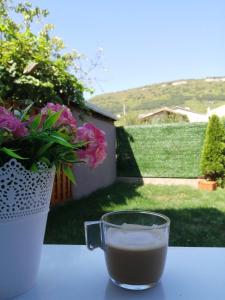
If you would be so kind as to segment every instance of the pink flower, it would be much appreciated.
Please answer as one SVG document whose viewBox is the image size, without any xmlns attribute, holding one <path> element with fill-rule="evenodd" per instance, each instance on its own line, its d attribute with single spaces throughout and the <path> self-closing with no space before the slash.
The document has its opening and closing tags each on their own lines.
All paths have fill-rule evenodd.
<svg viewBox="0 0 225 300">
<path fill-rule="evenodd" d="M 26 135 L 27 133 L 27 129 L 24 124 L 13 115 L 13 114 L 3 107 L 0 107 L 0 128 L 12 133 L 15 137 L 22 137 Z"/>
<path fill-rule="evenodd" d="M 77 152 L 80 159 L 88 163 L 88 165 L 94 168 L 96 167 L 103 162 L 106 157 L 106 152 L 107 144 L 105 140 L 105 133 L 101 130 L 97 129 L 93 124 L 85 123 L 83 126 L 78 128 L 77 131 L 77 140 L 80 141 L 88 142 L 88 143 L 85 149 L 78 150 Z"/>
<path fill-rule="evenodd" d="M 77 127 L 77 123 L 71 112 L 69 108 L 63 105 L 51 103 L 48 103 L 41 111 L 43 118 L 43 122 L 46 118 L 49 110 L 53 112 L 55 112 L 62 111 L 62 112 L 58 120 L 55 125 L 55 127 L 63 126 L 68 126 L 73 130 L 71 131 L 76 132 Z"/>
</svg>

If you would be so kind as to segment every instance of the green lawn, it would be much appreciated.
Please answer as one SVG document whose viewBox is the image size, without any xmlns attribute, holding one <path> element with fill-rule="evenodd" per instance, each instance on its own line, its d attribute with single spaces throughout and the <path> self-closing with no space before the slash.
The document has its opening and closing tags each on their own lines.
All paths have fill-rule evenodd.
<svg viewBox="0 0 225 300">
<path fill-rule="evenodd" d="M 117 170 L 118 176 L 151 177 L 166 177 L 195 178 L 200 175 L 199 167 L 200 161 L 200 156 L 204 139 L 206 124 L 197 123 L 195 124 L 191 123 L 183 124 L 176 123 L 174 124 L 169 124 L 121 127 L 117 128 Z"/>
<path fill-rule="evenodd" d="M 80 201 L 71 202 L 66 205 L 55 208 L 51 210 L 49 215 L 45 239 L 45 243 L 66 244 L 84 244 L 84 238 L 83 223 L 87 220 L 98 220 L 103 213 L 111 211 L 130 209 L 136 209 L 161 212 L 171 218 L 171 224 L 170 245 L 177 246 L 225 246 L 225 190 L 219 189 L 214 192 L 210 192 L 200 191 L 190 187 L 182 186 L 159 186 L 147 185 L 143 186 L 131 184 L 117 183 L 110 187 L 99 191 Z"/>
</svg>

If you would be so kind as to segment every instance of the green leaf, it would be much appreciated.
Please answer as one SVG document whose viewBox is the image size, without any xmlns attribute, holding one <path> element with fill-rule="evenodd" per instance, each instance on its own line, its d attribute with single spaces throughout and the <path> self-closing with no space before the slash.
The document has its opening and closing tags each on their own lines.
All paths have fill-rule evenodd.
<svg viewBox="0 0 225 300">
<path fill-rule="evenodd" d="M 59 152 L 57 156 L 59 159 L 59 160 L 69 163 L 75 163 L 79 161 L 79 158 L 77 154 L 72 149 L 66 150 L 64 148 L 64 151 Z"/>
<path fill-rule="evenodd" d="M 37 129 L 40 124 L 41 120 L 41 115 L 38 114 L 33 120 L 31 124 L 30 125 L 31 130 L 33 130 Z"/>
<path fill-rule="evenodd" d="M 64 133 L 60 131 L 62 129 L 58 130 L 57 131 L 57 135 L 58 135 L 65 139 L 66 140 L 70 139 L 69 138 L 68 134 Z"/>
<path fill-rule="evenodd" d="M 73 145 L 72 145 L 63 138 L 56 133 L 52 133 L 49 137 L 49 139 L 50 139 L 55 142 L 68 148 L 69 148 L 73 149 Z"/>
<path fill-rule="evenodd" d="M 53 144 L 53 142 L 48 142 L 50 143 L 45 144 L 42 146 L 41 146 L 36 155 L 36 157 L 39 157 L 43 155 Z"/>
<path fill-rule="evenodd" d="M 26 118 L 27 114 L 31 107 L 32 107 L 33 103 L 32 103 L 24 109 L 22 115 L 20 117 L 21 122 L 22 121 Z"/>
<path fill-rule="evenodd" d="M 46 120 L 43 125 L 43 127 L 45 130 L 48 129 L 52 128 L 52 126 L 56 123 L 60 116 L 62 112 L 63 111 L 57 111 L 59 112 L 51 113 L 50 115 Z"/>
<path fill-rule="evenodd" d="M 15 150 L 4 147 L 3 146 L 0 150 L 1 151 L 3 152 L 11 157 L 18 159 L 28 159 L 23 157 L 22 157 L 19 155 L 15 153 Z"/>
<path fill-rule="evenodd" d="M 31 167 L 31 171 L 36 172 L 38 171 L 38 168 L 36 164 L 37 163 L 33 163 Z"/>
<path fill-rule="evenodd" d="M 68 178 L 71 182 L 76 183 L 75 177 L 71 168 L 67 166 L 63 166 L 63 171 Z"/>
<path fill-rule="evenodd" d="M 78 142 L 75 144 L 73 144 L 73 149 L 80 149 L 84 147 L 89 143 L 87 142 Z"/>
<path fill-rule="evenodd" d="M 51 165 L 51 164 L 48 158 L 44 157 L 42 157 L 38 160 L 41 162 L 44 162 L 49 168 Z"/>
</svg>

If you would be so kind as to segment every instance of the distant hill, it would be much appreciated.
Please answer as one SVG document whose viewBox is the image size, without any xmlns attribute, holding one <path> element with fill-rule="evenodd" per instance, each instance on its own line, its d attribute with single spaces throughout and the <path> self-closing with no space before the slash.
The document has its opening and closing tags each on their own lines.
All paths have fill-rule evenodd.
<svg viewBox="0 0 225 300">
<path fill-rule="evenodd" d="M 108 93 L 96 96 L 90 99 L 90 102 L 95 104 L 115 114 L 123 114 L 124 104 L 125 106 L 126 113 L 131 113 L 136 115 L 165 106 L 169 107 L 174 106 L 178 106 L 187 107 L 194 111 L 201 113 L 205 113 L 207 111 L 207 107 L 214 108 L 225 104 L 225 77 L 209 77 L 211 78 L 199 79 L 179 80 L 175 81 L 143 86 L 143 87 L 126 90 L 112 93 Z"/>
</svg>

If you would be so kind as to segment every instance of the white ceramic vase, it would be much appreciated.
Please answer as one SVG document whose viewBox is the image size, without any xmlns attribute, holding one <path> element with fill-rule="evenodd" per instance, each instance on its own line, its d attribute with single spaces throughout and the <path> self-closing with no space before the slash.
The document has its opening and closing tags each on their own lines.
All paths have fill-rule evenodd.
<svg viewBox="0 0 225 300">
<path fill-rule="evenodd" d="M 50 169 L 46 169 L 43 164 L 39 164 L 39 172 L 32 172 L 25 169 L 16 159 L 12 159 L 0 168 L 0 299 L 3 300 L 11 298 L 21 294 L 30 289 L 35 283 L 38 272 L 46 224 L 55 172 L 55 168 Z"/>
</svg>

